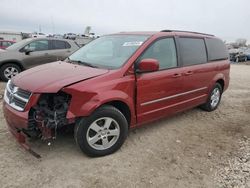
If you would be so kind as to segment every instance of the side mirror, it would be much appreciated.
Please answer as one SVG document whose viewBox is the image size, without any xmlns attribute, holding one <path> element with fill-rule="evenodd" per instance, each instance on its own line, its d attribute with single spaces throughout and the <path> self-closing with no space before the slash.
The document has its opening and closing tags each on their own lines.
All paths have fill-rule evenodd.
<svg viewBox="0 0 250 188">
<path fill-rule="evenodd" d="M 32 52 L 34 51 L 31 49 L 25 49 L 24 51 L 26 56 L 27 55 L 28 55 Z"/>
<path fill-rule="evenodd" d="M 139 72 L 149 72 L 158 71 L 159 69 L 159 61 L 156 59 L 144 59 L 140 61 L 138 65 Z"/>
</svg>

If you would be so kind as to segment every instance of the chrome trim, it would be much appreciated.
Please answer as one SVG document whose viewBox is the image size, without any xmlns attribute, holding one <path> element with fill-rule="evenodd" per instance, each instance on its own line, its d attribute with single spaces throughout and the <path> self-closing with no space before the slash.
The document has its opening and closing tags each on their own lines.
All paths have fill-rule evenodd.
<svg viewBox="0 0 250 188">
<path fill-rule="evenodd" d="M 207 89 L 207 87 L 203 87 L 201 88 L 197 88 L 199 89 L 192 90 L 182 93 L 181 93 L 174 95 L 162 98 L 157 99 L 143 103 L 141 103 L 141 106 L 145 106 L 151 104 L 159 102 L 170 99 L 185 95 L 192 93 L 193 93 L 203 90 Z"/>
<path fill-rule="evenodd" d="M 14 96 L 18 99 L 26 103 L 30 100 L 28 99 L 30 98 L 26 99 L 18 95 L 14 92 Z"/>
<path fill-rule="evenodd" d="M 30 94 L 29 98 L 25 98 L 18 95 L 18 92 L 19 88 L 15 86 L 13 86 L 13 91 L 10 87 L 11 82 L 10 79 L 6 85 L 5 91 L 4 94 L 4 100 L 7 104 L 13 108 L 18 111 L 24 111 L 24 110 L 26 106 L 29 101 L 30 97 L 31 97 L 32 93 Z M 16 105 L 14 101 L 12 100 L 17 99 L 25 103 L 26 103 L 23 109 L 22 107 Z"/>
</svg>

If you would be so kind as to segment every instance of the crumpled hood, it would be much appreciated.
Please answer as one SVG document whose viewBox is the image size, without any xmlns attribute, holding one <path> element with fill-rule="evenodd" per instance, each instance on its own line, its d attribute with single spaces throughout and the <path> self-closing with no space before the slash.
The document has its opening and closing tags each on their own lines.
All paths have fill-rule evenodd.
<svg viewBox="0 0 250 188">
<path fill-rule="evenodd" d="M 93 68 L 81 65 L 78 65 L 60 61 L 56 62 L 43 65 L 33 68 L 25 71 L 19 74 L 11 80 L 17 86 L 25 90 L 29 91 L 33 93 L 55 93 L 64 87 L 75 83 L 81 81 L 95 77 L 104 74 L 108 72 L 108 70 L 102 69 Z"/>
</svg>

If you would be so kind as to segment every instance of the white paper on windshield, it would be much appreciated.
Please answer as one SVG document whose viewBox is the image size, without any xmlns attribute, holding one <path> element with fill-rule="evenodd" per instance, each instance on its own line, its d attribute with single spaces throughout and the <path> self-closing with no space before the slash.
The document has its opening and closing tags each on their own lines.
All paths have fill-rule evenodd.
<svg viewBox="0 0 250 188">
<path fill-rule="evenodd" d="M 122 45 L 125 46 L 139 46 L 143 44 L 143 42 L 141 41 L 134 41 L 130 42 L 126 42 Z"/>
</svg>

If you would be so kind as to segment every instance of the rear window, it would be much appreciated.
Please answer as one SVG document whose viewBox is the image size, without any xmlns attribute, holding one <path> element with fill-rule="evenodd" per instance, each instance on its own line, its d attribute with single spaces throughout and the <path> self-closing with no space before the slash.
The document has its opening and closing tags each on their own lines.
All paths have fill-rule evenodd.
<svg viewBox="0 0 250 188">
<path fill-rule="evenodd" d="M 53 49 L 66 49 L 72 47 L 67 43 L 69 42 L 64 41 L 54 40 L 53 43 Z"/>
<path fill-rule="evenodd" d="M 186 66 L 205 63 L 207 62 L 207 57 L 205 44 L 204 39 L 194 38 L 179 38 L 179 42 L 181 58 L 183 65 Z"/>
<path fill-rule="evenodd" d="M 207 37 L 206 42 L 208 53 L 208 57 L 209 61 L 213 61 L 218 60 L 227 59 L 229 55 L 228 50 L 226 48 L 225 44 L 220 39 L 212 38 L 208 38 Z"/>
</svg>

